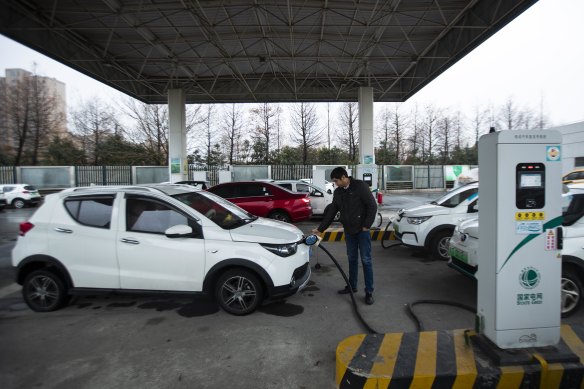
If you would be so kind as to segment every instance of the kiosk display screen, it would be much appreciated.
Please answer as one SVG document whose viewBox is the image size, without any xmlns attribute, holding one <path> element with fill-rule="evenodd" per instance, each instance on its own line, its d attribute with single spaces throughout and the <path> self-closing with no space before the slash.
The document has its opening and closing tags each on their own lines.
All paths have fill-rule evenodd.
<svg viewBox="0 0 584 389">
<path fill-rule="evenodd" d="M 542 187 L 542 174 L 540 173 L 523 173 L 520 177 L 520 187 L 523 188 L 538 188 Z"/>
</svg>

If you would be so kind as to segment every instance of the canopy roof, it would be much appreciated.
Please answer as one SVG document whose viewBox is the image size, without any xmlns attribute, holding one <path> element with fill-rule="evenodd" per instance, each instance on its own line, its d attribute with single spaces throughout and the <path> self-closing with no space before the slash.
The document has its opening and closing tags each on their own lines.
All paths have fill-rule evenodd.
<svg viewBox="0 0 584 389">
<path fill-rule="evenodd" d="M 166 104 L 168 88 L 184 88 L 188 103 L 249 102 L 291 102 L 357 101 L 357 87 L 370 86 L 374 91 L 374 100 L 380 102 L 404 101 L 533 4 L 537 0 L 456 0 L 318 1 L 168 0 L 4 0 L 0 2 L 0 33 L 9 37 L 144 102 Z"/>
</svg>

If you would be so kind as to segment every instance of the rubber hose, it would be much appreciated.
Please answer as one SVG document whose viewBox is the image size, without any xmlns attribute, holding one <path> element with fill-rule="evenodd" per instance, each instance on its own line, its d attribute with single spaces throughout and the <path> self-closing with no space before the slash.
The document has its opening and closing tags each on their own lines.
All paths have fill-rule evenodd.
<svg viewBox="0 0 584 389">
<path fill-rule="evenodd" d="M 319 246 L 330 258 L 336 266 L 339 271 L 343 277 L 350 292 L 350 294 L 354 311 L 357 317 L 366 331 L 372 334 L 380 334 L 370 326 L 365 320 L 362 316 L 358 308 L 353 291 L 348 278 L 346 274 L 340 266 L 336 259 L 333 256 L 321 243 Z"/>
<path fill-rule="evenodd" d="M 392 224 L 391 218 L 387 224 L 385 228 L 382 236 L 381 243 L 382 248 L 386 249 L 394 247 L 403 245 L 403 243 L 397 243 L 389 245 L 384 245 L 384 241 L 390 239 L 384 239 L 385 235 L 387 234 L 389 226 Z"/>
<path fill-rule="evenodd" d="M 471 312 L 476 314 L 476 308 L 460 303 L 451 301 L 439 300 L 418 300 L 411 303 L 408 303 L 407 306 L 408 313 L 413 320 L 416 324 L 418 331 L 424 331 L 424 327 L 423 325 L 415 313 L 414 313 L 413 309 L 414 305 L 423 304 L 448 305 L 464 309 Z"/>
</svg>

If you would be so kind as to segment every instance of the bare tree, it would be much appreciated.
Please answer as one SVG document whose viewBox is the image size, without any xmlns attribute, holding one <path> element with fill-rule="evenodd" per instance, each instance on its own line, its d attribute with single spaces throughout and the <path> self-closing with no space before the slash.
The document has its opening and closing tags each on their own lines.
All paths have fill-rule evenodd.
<svg viewBox="0 0 584 389">
<path fill-rule="evenodd" d="M 424 135 L 423 137 L 424 141 L 422 151 L 423 152 L 422 159 L 422 163 L 433 163 L 434 156 L 437 139 L 437 125 L 441 117 L 441 112 L 437 108 L 432 105 L 428 105 L 425 109 L 425 116 L 423 125 Z"/>
<path fill-rule="evenodd" d="M 409 146 L 409 150 L 408 157 L 405 159 L 410 163 L 418 163 L 421 159 L 420 150 L 423 146 L 423 126 L 419 123 L 418 107 L 416 106 L 412 114 L 412 130 L 410 136 L 408 140 Z"/>
<path fill-rule="evenodd" d="M 37 165 L 41 156 L 41 152 L 47 147 L 51 134 L 57 135 L 59 126 L 64 122 L 64 113 L 54 109 L 57 104 L 55 103 L 56 97 L 50 93 L 44 77 L 40 77 L 35 73 L 30 79 L 30 101 L 31 107 L 30 111 L 31 115 L 31 135 L 30 156 L 32 165 Z"/>
<path fill-rule="evenodd" d="M 274 119 L 278 113 L 279 108 L 273 106 L 268 103 L 262 103 L 251 110 L 254 119 L 254 133 L 256 138 L 256 142 L 253 147 L 255 150 L 255 160 L 258 161 L 263 160 L 264 163 L 269 163 L 270 153 L 270 149 L 272 145 L 275 128 Z"/>
<path fill-rule="evenodd" d="M 391 116 L 392 120 L 391 129 L 391 135 L 392 139 L 395 149 L 396 163 L 400 163 L 403 159 L 405 150 L 404 143 L 406 138 L 407 120 L 406 116 L 399 110 L 399 107 L 396 103 L 394 106 L 394 111 Z"/>
<path fill-rule="evenodd" d="M 132 120 L 134 125 L 127 131 L 130 140 L 134 143 L 141 144 L 149 155 L 149 159 L 154 161 L 158 166 L 168 164 L 168 137 L 169 133 L 168 120 L 168 109 L 167 105 L 160 105 L 146 104 L 133 99 L 127 99 L 125 105 L 125 113 Z"/>
<path fill-rule="evenodd" d="M 485 128 L 484 128 L 489 114 L 488 110 L 483 109 L 477 105 L 474 110 L 473 115 L 471 122 L 472 127 L 473 131 L 475 145 L 478 145 L 478 141 L 482 133 L 484 133 Z"/>
<path fill-rule="evenodd" d="M 509 97 L 501 107 L 499 117 L 499 121 L 501 124 L 501 129 L 506 130 L 517 130 L 521 125 L 521 113 L 512 98 Z"/>
<path fill-rule="evenodd" d="M 30 100 L 31 82 L 30 78 L 26 77 L 16 81 L 15 85 L 5 85 L 5 89 L 2 95 L 3 99 L 2 104 L 2 113 L 6 124 L 7 140 L 12 141 L 14 149 L 14 165 L 21 165 L 23 160 L 23 155 L 25 150 L 25 146 L 31 136 L 31 125 Z"/>
<path fill-rule="evenodd" d="M 18 77 L 14 79 L 14 83 L 4 82 L 0 98 L 0 103 L 5 145 L 7 153 L 14 156 L 14 164 L 19 165 L 24 163 L 34 165 L 40 164 L 52 135 L 60 135 L 65 129 L 65 115 L 61 110 L 57 109 L 56 98 L 46 83 L 46 78 L 33 73 L 22 71 Z"/>
<path fill-rule="evenodd" d="M 302 102 L 292 107 L 291 122 L 292 125 L 290 137 L 293 144 L 299 146 L 302 154 L 302 164 L 307 164 L 308 158 L 309 150 L 317 146 L 321 143 L 322 130 L 318 128 L 318 120 L 316 112 L 316 107 L 312 104 Z"/>
<path fill-rule="evenodd" d="M 204 120 L 202 124 L 203 128 L 204 137 L 203 148 L 206 152 L 202 156 L 208 166 L 212 164 L 213 147 L 217 142 L 216 136 L 218 132 L 213 129 L 214 123 L 215 106 L 209 103 L 206 107 L 204 115 Z"/>
<path fill-rule="evenodd" d="M 243 113 L 239 105 L 232 104 L 224 110 L 222 142 L 225 148 L 228 162 L 231 165 L 237 160 L 240 153 L 242 137 L 241 130 L 245 124 L 243 118 Z"/>
<path fill-rule="evenodd" d="M 339 137 L 343 145 L 348 146 L 349 160 L 355 162 L 357 161 L 358 146 L 358 114 L 357 103 L 351 102 L 343 103 L 341 107 L 339 116 L 341 133 Z"/>
<path fill-rule="evenodd" d="M 116 127 L 116 119 L 112 109 L 104 103 L 97 97 L 93 97 L 84 102 L 72 115 L 73 119 L 74 130 L 81 142 L 82 149 L 90 162 L 95 165 L 100 165 L 103 158 L 102 154 L 103 152 L 102 147 L 104 142 L 108 136 L 112 136 Z"/>
<path fill-rule="evenodd" d="M 453 129 L 452 120 L 448 115 L 444 115 L 437 120 L 436 127 L 435 132 L 436 130 L 437 149 L 440 156 L 440 164 L 447 164 L 449 160 L 451 148 L 452 148 L 452 133 Z"/>
</svg>

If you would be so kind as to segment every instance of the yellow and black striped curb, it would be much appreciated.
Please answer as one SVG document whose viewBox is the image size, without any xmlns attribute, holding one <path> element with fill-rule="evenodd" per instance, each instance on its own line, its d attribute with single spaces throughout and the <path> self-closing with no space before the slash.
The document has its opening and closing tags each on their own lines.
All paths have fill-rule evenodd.
<svg viewBox="0 0 584 389">
<path fill-rule="evenodd" d="M 345 241 L 344 228 L 332 228 L 324 231 L 325 232 L 321 235 L 322 241 L 329 242 Z M 386 231 L 378 229 L 370 229 L 371 240 L 375 241 L 388 240 L 396 240 L 393 230 Z"/>
<path fill-rule="evenodd" d="M 394 333 L 374 335 L 354 335 L 340 342 L 336 351 L 336 386 L 341 389 L 416 388 L 438 389 L 445 388 L 501 389 L 532 388 L 550 389 L 557 388 L 584 389 L 584 327 L 563 325 L 561 329 L 561 346 L 565 347 L 579 358 L 578 363 L 548 363 L 539 355 L 533 354 L 538 363 L 500 367 L 495 365 L 480 349 L 465 341 L 465 330 L 419 332 L 415 333 Z"/>
</svg>

